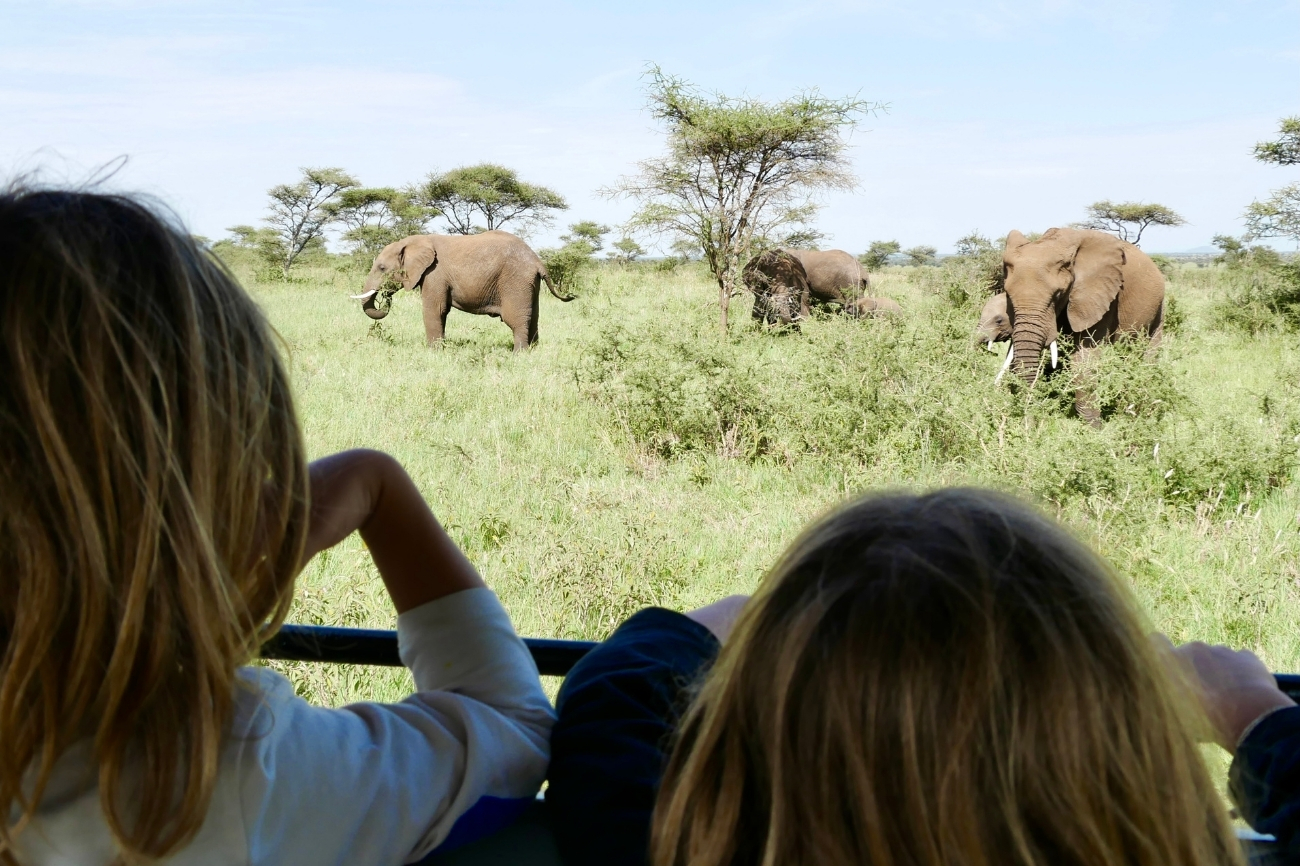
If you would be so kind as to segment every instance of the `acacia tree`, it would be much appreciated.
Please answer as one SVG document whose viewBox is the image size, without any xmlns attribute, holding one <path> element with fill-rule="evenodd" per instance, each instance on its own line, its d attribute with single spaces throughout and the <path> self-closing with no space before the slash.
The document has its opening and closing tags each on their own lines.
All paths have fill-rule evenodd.
<svg viewBox="0 0 1300 866">
<path fill-rule="evenodd" d="M 855 127 L 857 117 L 885 107 L 856 98 L 828 99 L 811 90 L 777 103 L 701 92 L 692 85 L 652 65 L 647 89 L 651 114 L 666 127 L 668 154 L 640 162 L 637 173 L 602 191 L 606 196 L 634 198 L 639 206 L 627 224 L 629 231 L 666 235 L 698 245 L 718 286 L 721 327 L 726 332 L 730 297 L 740 289 L 740 267 L 759 246 L 798 242 L 810 236 L 806 226 L 818 207 L 813 196 L 828 190 L 849 190 L 856 185 L 846 157 L 844 133 Z"/>
<path fill-rule="evenodd" d="M 1267 200 L 1251 202 L 1244 214 L 1248 240 L 1266 237 L 1287 237 L 1300 244 L 1300 183 L 1293 183 L 1273 192 Z M 1284 118 L 1280 124 L 1280 138 L 1275 141 L 1258 143 L 1255 148 L 1255 158 L 1260 161 L 1284 166 L 1300 164 L 1300 116 Z"/>
<path fill-rule="evenodd" d="M 549 225 L 553 219 L 553 212 L 569 208 L 563 197 L 551 189 L 521 181 L 515 171 L 496 164 L 485 163 L 459 168 L 443 173 L 433 172 L 420 184 L 408 192 L 412 200 L 422 206 L 438 210 L 446 220 L 450 233 L 469 234 L 499 228 L 512 221 L 517 232 L 526 233 L 536 227 Z"/>
<path fill-rule="evenodd" d="M 870 271 L 874 272 L 887 265 L 890 256 L 901 252 L 901 244 L 896 240 L 871 242 L 867 251 L 859 256 L 859 261 Z"/>
<path fill-rule="evenodd" d="M 340 168 L 303 168 L 303 178 L 296 185 L 280 184 L 268 191 L 271 200 L 265 222 L 276 232 L 282 248 L 278 264 L 286 277 L 294 262 L 310 245 L 322 243 L 325 229 L 334 218 L 333 204 L 342 191 L 360 186 L 357 180 Z"/>
<path fill-rule="evenodd" d="M 903 251 L 903 254 L 907 256 L 911 264 L 917 266 L 923 266 L 932 264 L 936 261 L 937 250 L 935 247 L 926 245 L 919 245 Z"/>
<path fill-rule="evenodd" d="M 1100 230 L 1113 233 L 1122 240 L 1138 245 L 1143 232 L 1152 225 L 1172 227 L 1185 225 L 1187 221 L 1167 206 L 1151 203 L 1131 202 L 1115 203 L 1103 199 L 1088 206 L 1088 219 L 1074 225 L 1079 228 Z"/>
<path fill-rule="evenodd" d="M 331 205 L 332 219 L 343 226 L 342 239 L 351 246 L 350 252 L 358 257 L 373 258 L 388 244 L 407 236 L 423 233 L 429 220 L 439 215 L 438 210 L 419 205 L 406 193 L 389 187 L 377 188 L 357 188 L 344 189 Z"/>
</svg>

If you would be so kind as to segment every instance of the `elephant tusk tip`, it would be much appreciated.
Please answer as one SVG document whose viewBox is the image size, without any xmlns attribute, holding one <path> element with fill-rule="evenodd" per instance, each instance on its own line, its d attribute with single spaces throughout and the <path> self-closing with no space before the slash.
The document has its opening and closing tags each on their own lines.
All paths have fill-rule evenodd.
<svg viewBox="0 0 1300 866">
<path fill-rule="evenodd" d="M 362 300 L 367 299 L 377 294 L 378 290 L 374 290 L 367 292 L 363 292 L 362 294 L 349 296 L 352 299 L 360 299 Z"/>
</svg>

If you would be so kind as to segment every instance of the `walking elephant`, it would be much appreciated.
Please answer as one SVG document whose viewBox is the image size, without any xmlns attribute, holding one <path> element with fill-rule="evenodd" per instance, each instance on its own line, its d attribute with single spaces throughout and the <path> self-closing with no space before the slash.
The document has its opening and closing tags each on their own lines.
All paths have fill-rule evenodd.
<svg viewBox="0 0 1300 866">
<path fill-rule="evenodd" d="M 1012 341 L 1007 363 L 1022 379 L 1032 383 L 1037 378 L 1041 353 L 1060 334 L 1071 337 L 1074 363 L 1085 369 L 1093 362 L 1098 345 L 1128 335 L 1149 335 L 1153 348 L 1159 344 L 1162 331 L 1165 284 L 1163 275 L 1149 257 L 1137 247 L 1102 231 L 1053 228 L 1031 243 L 1017 230 L 1008 235 L 1003 257 L 1006 301 Z M 1090 424 L 1100 425 L 1100 414 L 1083 388 L 1076 391 L 1076 409 Z"/>
<path fill-rule="evenodd" d="M 566 302 L 574 299 L 558 294 L 540 258 L 523 240 L 507 232 L 495 230 L 473 235 L 414 235 L 387 245 L 376 258 L 360 295 L 363 311 L 373 319 L 383 319 L 389 312 L 387 303 L 380 307 L 378 300 L 388 301 L 396 290 L 420 288 L 427 343 L 432 346 L 443 340 L 447 315 L 451 309 L 500 318 L 513 332 L 515 351 L 520 351 L 537 342 L 540 288 L 543 280 L 554 297 Z"/>
<path fill-rule="evenodd" d="M 862 294 L 869 284 L 867 274 L 854 256 L 842 250 L 821 251 L 798 249 L 784 249 L 799 260 L 806 271 L 812 301 L 821 304 L 837 303 L 844 306 L 850 297 Z"/>
<path fill-rule="evenodd" d="M 753 318 L 769 325 L 783 325 L 798 329 L 798 322 L 810 316 L 810 299 L 809 284 L 804 267 L 797 257 L 784 250 L 769 250 L 751 259 L 742 269 L 742 282 L 754 294 Z"/>
<path fill-rule="evenodd" d="M 844 313 L 853 318 L 883 318 L 899 314 L 903 311 L 897 302 L 889 298 L 863 296 L 848 301 L 844 306 Z"/>
</svg>

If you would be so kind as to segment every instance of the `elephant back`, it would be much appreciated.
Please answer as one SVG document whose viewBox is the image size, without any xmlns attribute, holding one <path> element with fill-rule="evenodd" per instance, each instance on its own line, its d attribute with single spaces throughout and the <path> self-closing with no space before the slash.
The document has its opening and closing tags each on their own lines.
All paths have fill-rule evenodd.
<svg viewBox="0 0 1300 866">
<path fill-rule="evenodd" d="M 841 250 L 830 250 L 824 251 L 789 249 L 788 252 L 800 260 L 807 274 L 810 290 L 819 300 L 844 302 L 848 294 L 857 293 L 863 284 L 863 275 L 860 263 L 848 252 Z"/>
</svg>

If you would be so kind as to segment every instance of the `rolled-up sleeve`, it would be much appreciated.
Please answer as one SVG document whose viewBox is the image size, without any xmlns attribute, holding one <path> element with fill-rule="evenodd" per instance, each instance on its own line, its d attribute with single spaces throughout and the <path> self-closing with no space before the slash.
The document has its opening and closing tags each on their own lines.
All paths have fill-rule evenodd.
<svg viewBox="0 0 1300 866">
<path fill-rule="evenodd" d="M 242 730 L 241 799 L 251 863 L 396 864 L 418 860 L 440 845 L 467 842 L 507 824 L 533 799 L 546 773 L 554 713 L 542 689 L 536 667 L 496 597 L 487 589 L 473 589 L 447 596 L 400 615 L 398 625 L 401 659 L 412 670 L 418 691 L 398 704 L 359 704 L 337 709 L 315 707 L 294 696 L 288 681 L 269 671 L 256 671 L 262 704 Z"/>
</svg>

